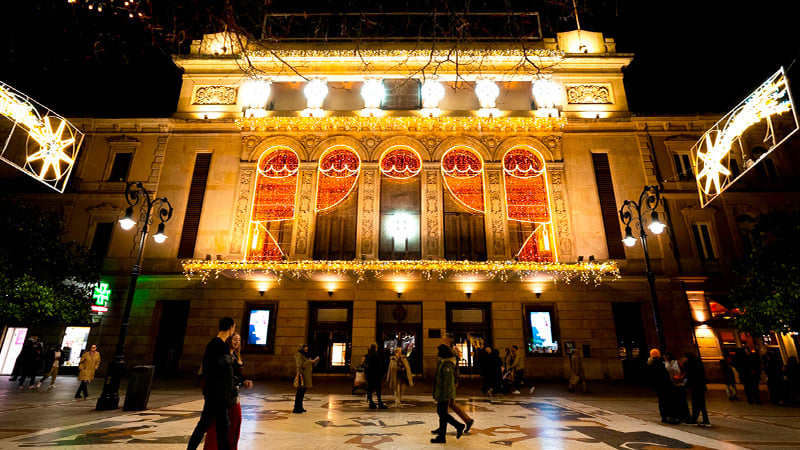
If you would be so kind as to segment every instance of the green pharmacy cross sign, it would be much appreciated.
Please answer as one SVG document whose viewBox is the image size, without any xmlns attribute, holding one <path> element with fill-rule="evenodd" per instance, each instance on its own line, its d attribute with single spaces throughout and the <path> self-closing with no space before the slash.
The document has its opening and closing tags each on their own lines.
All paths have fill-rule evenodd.
<svg viewBox="0 0 800 450">
<path fill-rule="evenodd" d="M 97 314 L 102 314 L 107 312 L 111 293 L 108 283 L 101 282 L 96 285 L 94 289 L 92 298 L 94 299 L 94 303 L 91 307 L 92 311 Z"/>
</svg>

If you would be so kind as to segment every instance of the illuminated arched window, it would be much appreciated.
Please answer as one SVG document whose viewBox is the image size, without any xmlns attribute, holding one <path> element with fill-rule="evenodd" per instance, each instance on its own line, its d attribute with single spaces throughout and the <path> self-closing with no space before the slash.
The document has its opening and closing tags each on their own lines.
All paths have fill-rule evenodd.
<svg viewBox="0 0 800 450">
<path fill-rule="evenodd" d="M 361 166 L 361 161 L 357 153 L 348 147 L 335 147 L 326 151 L 319 159 L 316 201 L 316 220 L 313 258 L 323 260 L 352 260 L 355 256 L 358 196 L 356 188 Z"/>
<path fill-rule="evenodd" d="M 503 163 L 509 233 L 509 240 L 512 251 L 517 251 L 516 257 L 520 260 L 547 262 L 556 260 L 556 253 L 550 206 L 547 176 L 544 159 L 536 150 L 525 148 L 515 148 L 507 152 L 503 158 Z"/>
<path fill-rule="evenodd" d="M 292 221 L 295 210 L 295 197 L 297 189 L 299 162 L 297 154 L 289 148 L 277 147 L 266 151 L 259 157 L 246 249 L 247 260 L 279 260 L 284 258 L 284 249 L 290 246 Z"/>
<path fill-rule="evenodd" d="M 420 174 L 422 163 L 420 156 L 409 147 L 395 147 L 388 150 L 382 155 L 379 165 L 381 173 L 380 202 L 380 229 L 379 260 L 412 260 L 421 258 L 420 231 L 421 201 L 421 187 Z"/>
<path fill-rule="evenodd" d="M 449 260 L 468 260 L 479 261 L 487 259 L 485 236 L 484 203 L 483 161 L 479 154 L 466 147 L 456 147 L 446 151 L 442 158 L 441 168 L 446 191 L 443 196 L 444 242 L 444 257 Z"/>
</svg>

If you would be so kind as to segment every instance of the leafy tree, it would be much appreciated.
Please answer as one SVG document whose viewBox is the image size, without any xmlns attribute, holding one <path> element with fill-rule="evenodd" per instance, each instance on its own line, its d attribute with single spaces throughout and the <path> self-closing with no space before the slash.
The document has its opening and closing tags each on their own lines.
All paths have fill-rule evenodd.
<svg viewBox="0 0 800 450">
<path fill-rule="evenodd" d="M 732 304 L 742 312 L 735 319 L 738 329 L 754 335 L 765 335 L 771 331 L 784 332 L 800 330 L 800 211 L 795 210 L 790 212 L 780 211 L 760 216 L 756 221 L 754 232 L 761 239 L 754 239 L 753 248 L 747 255 L 736 263 L 735 270 L 738 279 L 730 293 Z"/>
<path fill-rule="evenodd" d="M 100 260 L 86 248 L 74 242 L 62 242 L 63 232 L 60 215 L 14 197 L 0 196 L 0 280 L 0 323 L 17 323 L 29 325 L 44 323 L 84 323 L 88 320 L 93 286 L 100 278 Z"/>
</svg>

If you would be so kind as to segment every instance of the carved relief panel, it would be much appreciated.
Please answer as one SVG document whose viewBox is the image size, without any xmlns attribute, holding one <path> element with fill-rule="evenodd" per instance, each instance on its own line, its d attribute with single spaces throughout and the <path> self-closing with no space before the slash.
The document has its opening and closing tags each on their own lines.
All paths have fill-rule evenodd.
<svg viewBox="0 0 800 450">
<path fill-rule="evenodd" d="M 315 188 L 314 183 L 314 175 L 316 171 L 316 163 L 301 163 L 299 186 L 296 209 L 295 222 L 293 229 L 293 241 L 291 259 L 311 259 L 313 248 L 312 244 L 315 214 L 314 213 Z"/>
<path fill-rule="evenodd" d="M 362 174 L 361 183 L 359 187 L 358 228 L 356 247 L 362 258 L 369 259 L 377 259 L 378 253 L 379 225 L 378 227 L 379 201 L 380 200 L 378 179 L 380 179 L 379 170 L 374 164 L 365 163 L 362 169 Z"/>
<path fill-rule="evenodd" d="M 240 169 L 239 178 L 239 184 L 236 193 L 234 208 L 233 229 L 231 238 L 230 253 L 236 255 L 242 255 L 245 238 L 245 233 L 247 229 L 250 212 L 251 197 L 253 193 L 253 177 L 255 170 L 251 168 L 246 169 Z"/>
<path fill-rule="evenodd" d="M 509 260 L 507 238 L 506 213 L 504 203 L 504 193 L 501 170 L 490 170 L 486 170 L 488 181 L 488 206 L 486 216 L 487 238 L 487 251 L 490 260 Z"/>
<path fill-rule="evenodd" d="M 573 241 L 571 230 L 564 179 L 564 173 L 563 164 L 556 164 L 550 163 L 548 175 L 550 179 L 550 183 L 552 199 L 553 224 L 558 244 L 558 258 L 562 261 L 575 259 Z"/>
<path fill-rule="evenodd" d="M 424 218 L 421 225 L 421 230 L 423 238 L 422 243 L 422 259 L 443 259 L 442 226 L 443 221 L 442 216 L 442 188 L 438 165 L 432 168 L 426 168 L 424 172 L 422 199 L 422 217 Z"/>
<path fill-rule="evenodd" d="M 231 86 L 200 86 L 195 89 L 193 105 L 235 105 L 237 97 L 237 87 Z"/>
</svg>

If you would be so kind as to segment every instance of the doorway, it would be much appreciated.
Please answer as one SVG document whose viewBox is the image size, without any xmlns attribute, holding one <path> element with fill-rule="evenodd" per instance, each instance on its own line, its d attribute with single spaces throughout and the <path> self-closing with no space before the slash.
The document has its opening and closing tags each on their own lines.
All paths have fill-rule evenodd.
<svg viewBox="0 0 800 450">
<path fill-rule="evenodd" d="M 459 364 L 461 373 L 475 374 L 479 371 L 477 354 L 484 349 L 486 345 L 491 346 L 491 333 L 490 328 L 491 320 L 489 303 L 446 303 L 447 332 L 453 335 L 455 347 L 459 349 L 462 355 Z"/>
<path fill-rule="evenodd" d="M 320 360 L 315 368 L 316 373 L 348 373 L 350 369 L 350 364 L 352 349 L 351 337 L 352 327 L 352 302 L 311 302 L 309 306 L 309 336 L 308 345 L 312 357 L 319 356 Z"/>
<path fill-rule="evenodd" d="M 376 338 L 379 345 L 391 354 L 399 347 L 404 355 L 408 358 L 412 373 L 418 374 L 422 372 L 422 303 L 377 303 L 377 321 Z"/>
<path fill-rule="evenodd" d="M 179 373 L 179 364 L 182 353 L 190 305 L 190 301 L 157 301 L 156 306 L 156 312 L 155 317 L 159 324 L 155 347 L 153 353 L 153 364 L 155 368 L 155 374 L 160 377 L 176 377 Z"/>
<path fill-rule="evenodd" d="M 612 303 L 612 307 L 618 345 L 618 353 L 621 360 L 625 379 L 631 381 L 643 381 L 646 373 L 646 362 L 649 355 L 642 320 L 640 303 L 619 302 Z"/>
</svg>

